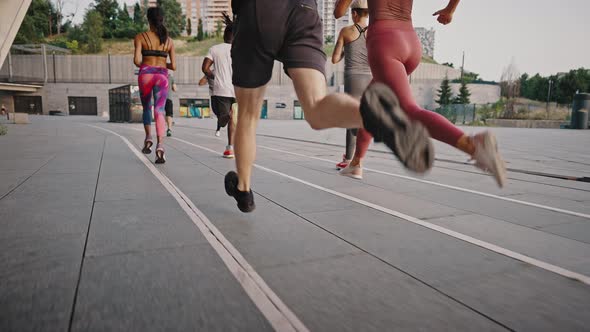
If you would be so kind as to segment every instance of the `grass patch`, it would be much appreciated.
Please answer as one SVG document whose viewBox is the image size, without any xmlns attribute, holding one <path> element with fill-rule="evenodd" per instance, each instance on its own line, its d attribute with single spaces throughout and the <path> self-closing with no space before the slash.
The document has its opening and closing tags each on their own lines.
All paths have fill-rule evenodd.
<svg viewBox="0 0 590 332">
<path fill-rule="evenodd" d="M 422 56 L 421 62 L 423 63 L 438 64 L 438 62 L 436 62 L 433 58 L 426 56 Z"/>
<path fill-rule="evenodd" d="M 3 126 L 5 125 L 0 124 L 0 136 L 5 135 L 6 135 L 8 130 L 7 127 Z"/>
<path fill-rule="evenodd" d="M 198 41 L 193 37 L 181 37 L 173 39 L 177 55 L 196 56 L 202 56 L 206 55 L 210 47 L 223 42 L 222 38 L 207 39 L 202 41 Z M 105 55 L 109 53 L 113 55 L 132 55 L 134 51 L 133 39 L 104 39 L 102 50 L 99 54 Z"/>
<path fill-rule="evenodd" d="M 181 40 L 177 41 L 175 39 L 175 45 L 177 54 L 182 55 L 198 56 L 202 56 L 206 55 L 209 49 L 213 46 L 224 42 L 222 38 L 214 38 L 212 39 L 207 39 L 202 41 L 198 41 L 193 39 L 184 41 Z"/>
</svg>

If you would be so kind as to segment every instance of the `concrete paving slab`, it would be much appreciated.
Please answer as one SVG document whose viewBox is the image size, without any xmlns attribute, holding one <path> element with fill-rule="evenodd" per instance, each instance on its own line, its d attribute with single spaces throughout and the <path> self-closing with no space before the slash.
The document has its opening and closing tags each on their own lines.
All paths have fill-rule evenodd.
<svg viewBox="0 0 590 332">
<path fill-rule="evenodd" d="M 87 250 L 87 256 L 99 256 L 164 248 L 171 248 L 207 242 L 206 240 L 175 200 L 171 197 L 161 197 L 156 199 L 126 200 L 97 202 L 94 208 Z"/>
<path fill-rule="evenodd" d="M 315 212 L 341 210 L 346 210 L 360 205 L 358 204 L 341 198 L 328 193 L 317 190 L 309 191 L 310 187 L 300 183 L 291 183 L 289 184 L 281 184 L 277 185 L 269 184 L 254 184 L 252 189 L 270 199 L 274 202 L 283 206 L 287 206 L 290 210 L 299 214 Z"/>
<path fill-rule="evenodd" d="M 96 204 L 73 330 L 266 330 L 270 327 L 208 245 L 198 241 L 200 234 L 149 171 L 117 136 L 83 126 L 88 123 L 120 132 L 140 148 L 144 134 L 124 127 L 141 129 L 141 125 L 112 126 L 99 119 L 84 117 L 54 118 L 34 117 L 33 123 L 0 139 L 0 149 L 19 167 L 29 158 L 51 160 L 29 185 L 0 201 L 0 305 L 16 305 L 6 311 L 13 319 L 6 321 L 0 312 L 0 330 L 66 330 L 72 307 L 73 292 L 81 255 L 81 248 L 90 217 L 99 160 L 105 142 L 98 192 L 102 196 Z M 588 288 L 576 282 L 521 263 L 275 175 L 255 169 L 253 182 L 258 210 L 251 214 L 241 214 L 222 188 L 223 175 L 236 164 L 220 157 L 225 141 L 187 135 L 192 132 L 212 134 L 212 130 L 177 129 L 175 136 L 220 152 L 216 155 L 174 140 L 166 140 L 169 163 L 156 166 L 184 191 L 247 259 L 271 287 L 311 330 L 484 330 L 502 328 L 476 310 L 517 330 L 583 330 L 588 323 Z M 560 266 L 584 269 L 587 244 L 551 234 L 543 226 L 585 237 L 584 220 L 560 220 L 561 216 L 540 214 L 518 205 L 509 208 L 491 199 L 476 200 L 448 190 L 367 172 L 364 184 L 336 176 L 333 164 L 261 149 L 257 158 L 260 164 L 419 217 L 434 218 L 464 210 L 474 211 L 465 217 L 432 219 L 501 245 L 516 245 L 515 250 L 545 257 Z M 510 190 L 492 192 L 532 199 L 559 198 L 570 208 L 585 208 L 588 192 L 582 184 L 521 174 L 511 174 Z M 581 164 L 567 165 L 570 150 L 550 156 L 543 153 L 567 142 L 567 136 L 555 146 L 524 146 L 524 151 L 510 151 L 510 156 L 520 156 L 519 165 L 542 165 L 548 169 L 582 172 Z M 437 162 L 438 167 L 427 177 L 478 190 L 489 188 L 489 177 L 471 173 L 471 166 Z M 338 161 L 343 148 L 260 137 L 258 143 Z M 391 155 L 371 153 L 367 161 L 385 171 L 404 172 Z M 290 128 L 272 127 L 281 134 L 315 132 L 289 121 Z M 461 158 L 453 149 L 438 150 L 443 157 Z M 509 131 L 505 137 L 523 141 L 531 139 Z M 343 133 L 326 138 L 343 144 Z M 314 222 L 355 245 L 348 243 L 309 222 Z M 392 264 L 413 275 L 406 275 L 393 268 Z M 435 287 L 464 304 L 459 303 L 431 287 Z M 421 278 L 429 285 L 422 284 L 412 277 Z M 84 174 L 95 180 L 85 183 Z M 44 179 L 58 174 L 58 180 Z M 554 227 L 555 220 L 565 222 Z"/>
<path fill-rule="evenodd" d="M 22 237 L 42 237 L 57 234 L 64 234 L 81 233 L 87 230 L 92 208 L 92 202 L 74 202 L 67 200 L 40 201 L 35 198 L 39 196 L 29 197 L 24 196 L 17 198 L 10 195 L 0 201 L 0 220 L 1 238 Z"/>
<path fill-rule="evenodd" d="M 355 186 L 346 187 L 342 186 L 338 188 L 339 192 L 368 201 L 390 209 L 404 213 L 420 219 L 426 219 L 435 218 L 443 216 L 452 216 L 468 214 L 469 212 L 430 201 L 392 192 L 384 189 L 359 183 Z"/>
<path fill-rule="evenodd" d="M 137 175 L 128 176 L 124 175 L 105 177 L 101 177 L 98 184 L 95 201 L 101 201 L 137 200 L 140 199 L 155 199 L 169 196 L 170 195 L 152 175 L 144 171 L 138 171 Z"/>
<path fill-rule="evenodd" d="M 437 202 L 449 206 L 498 219 L 529 227 L 537 228 L 552 225 L 557 225 L 566 223 L 584 221 L 585 219 L 578 217 L 532 207 L 525 206 L 515 203 L 492 199 L 467 193 L 455 191 L 453 194 L 449 194 L 449 190 L 443 189 L 432 189 L 416 193 L 409 193 L 408 195 L 417 197 Z"/>
<path fill-rule="evenodd" d="M 583 213 L 590 215 L 590 205 L 585 204 L 583 200 L 575 200 L 569 199 L 555 195 L 550 195 L 534 193 L 524 193 L 526 194 L 512 195 L 511 194 L 510 198 L 521 200 L 554 207 L 571 211 Z M 578 197 L 581 199 L 590 199 L 590 193 L 587 193 Z"/>
<path fill-rule="evenodd" d="M 567 293 L 585 292 L 590 291 L 586 286 L 578 282 L 572 282 L 561 276 L 511 259 L 487 250 L 450 238 L 445 241 L 446 236 L 417 226 L 400 223 L 392 223 L 388 230 L 385 223 L 380 225 L 375 222 L 378 218 L 359 215 L 355 215 L 355 211 L 350 211 L 349 216 L 335 215 L 337 212 L 310 214 L 305 215 L 322 224 L 349 241 L 358 245 L 395 266 L 411 274 L 481 312 L 497 319 L 510 327 L 517 326 L 521 329 L 530 327 L 534 330 L 540 320 L 554 329 L 561 325 L 556 321 L 552 324 L 550 316 L 560 317 L 570 310 L 572 306 L 576 308 L 576 312 L 571 316 L 576 325 L 583 321 L 580 311 L 586 310 L 590 297 L 576 296 L 573 304 L 569 300 L 569 296 L 561 296 L 558 290 L 562 287 L 567 288 Z M 534 292 L 546 292 L 551 302 L 551 310 L 536 305 L 519 311 L 515 307 L 504 312 L 502 303 L 509 298 L 516 303 L 526 303 Z M 493 287 L 478 288 L 478 281 L 492 276 L 498 276 Z M 495 292 L 494 289 L 514 289 L 523 288 L 522 292 Z M 524 324 L 520 315 L 525 310 L 527 318 Z M 519 278 L 510 279 L 510 275 L 519 275 Z M 522 270 L 531 270 L 523 274 Z M 478 292 L 471 289 L 477 288 Z"/>
<path fill-rule="evenodd" d="M 444 227 L 500 246 L 582 274 L 590 275 L 590 245 L 549 233 L 543 230 L 537 230 L 509 223 L 504 221 L 477 215 L 463 215 L 429 219 L 430 222 Z"/>
<path fill-rule="evenodd" d="M 272 330 L 269 324 L 256 308 L 213 250 L 209 245 L 202 245 L 121 255 L 88 258 L 85 262 L 72 331 L 161 331 L 165 330 L 184 331 L 268 331 Z"/>
<path fill-rule="evenodd" d="M 514 267 L 513 262 L 492 252 L 437 232 L 408 222 L 365 207 L 351 210 L 314 213 L 308 213 L 303 216 L 322 226 L 351 243 L 424 280 L 431 284 L 437 284 L 447 281 L 460 280 L 471 276 L 476 277 L 482 274 L 496 273 Z"/>
<path fill-rule="evenodd" d="M 581 221 L 543 227 L 542 226 L 541 230 L 575 240 L 590 244 L 590 221 L 586 220 L 585 221 Z"/>
<path fill-rule="evenodd" d="M 29 199 L 46 202 L 46 201 L 67 204 L 73 204 L 91 202 L 93 198 L 95 190 L 97 178 L 97 173 L 74 173 L 70 174 L 35 174 L 10 194 L 17 199 Z"/>
<path fill-rule="evenodd" d="M 587 285 L 527 266 L 521 268 L 504 271 L 500 273 L 484 275 L 473 279 L 447 283 L 443 287 L 456 298 L 473 306 L 518 331 L 524 330 L 537 331 L 580 331 L 588 329 L 588 317 L 590 317 L 590 289 Z"/>
<path fill-rule="evenodd" d="M 0 301 L 0 331 L 62 331 L 67 330 L 69 322 L 85 237 L 81 234 L 71 234 L 41 238 L 3 238 L 0 242 Z"/>
<path fill-rule="evenodd" d="M 19 185 L 31 175 L 35 172 L 32 170 L 17 170 L 13 171 L 0 171 L 0 197 L 4 196 Z"/>
<path fill-rule="evenodd" d="M 311 331 L 400 331 L 435 330 L 458 331 L 474 330 L 481 331 L 498 331 L 504 329 L 485 318 L 398 271 L 367 255 L 350 255 L 337 258 L 260 270 L 259 272 L 275 290 L 278 295 L 286 301 Z"/>
<path fill-rule="evenodd" d="M 88 172 L 97 174 L 100 166 L 101 154 L 95 154 L 97 155 L 75 156 L 57 156 L 46 164 L 39 172 L 39 174 L 64 174 L 73 173 Z"/>
<path fill-rule="evenodd" d="M 5 171 L 32 170 L 35 171 L 39 169 L 51 159 L 50 157 L 40 158 L 18 159 L 6 159 L 4 158 L 0 159 L 0 171 Z"/>
</svg>

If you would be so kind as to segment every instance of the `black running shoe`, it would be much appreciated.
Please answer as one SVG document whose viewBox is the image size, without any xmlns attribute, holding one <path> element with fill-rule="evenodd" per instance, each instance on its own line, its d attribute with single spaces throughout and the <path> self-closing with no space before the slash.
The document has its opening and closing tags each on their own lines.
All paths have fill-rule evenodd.
<svg viewBox="0 0 590 332">
<path fill-rule="evenodd" d="M 231 171 L 226 174 L 224 182 L 226 193 L 231 196 L 237 201 L 237 205 L 240 210 L 245 213 L 252 212 L 256 208 L 253 194 L 251 190 L 247 192 L 239 191 L 237 187 L 238 185 L 238 176 L 236 172 Z"/>
<path fill-rule="evenodd" d="M 365 129 L 373 135 L 375 142 L 383 142 L 390 148 L 406 168 L 418 173 L 423 173 L 427 171 L 432 167 L 434 160 L 434 146 L 431 141 L 427 129 L 419 122 L 410 120 L 400 106 L 398 98 L 389 87 L 381 83 L 375 83 L 370 85 L 364 93 L 361 100 L 360 110 Z"/>
</svg>

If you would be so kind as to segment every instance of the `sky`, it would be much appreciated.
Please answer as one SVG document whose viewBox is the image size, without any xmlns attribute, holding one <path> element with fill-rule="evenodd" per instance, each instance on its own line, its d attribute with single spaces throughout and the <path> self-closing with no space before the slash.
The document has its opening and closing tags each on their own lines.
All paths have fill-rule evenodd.
<svg viewBox="0 0 590 332">
<path fill-rule="evenodd" d="M 548 75 L 567 71 L 581 67 L 590 68 L 590 0 L 462 0 L 455 13 L 453 22 L 446 26 L 440 25 L 431 14 L 447 5 L 447 0 L 414 0 L 413 19 L 414 25 L 427 28 L 434 28 L 436 32 L 435 50 L 434 59 L 440 63 L 447 62 L 455 63 L 455 67 L 460 67 L 462 52 L 465 51 L 465 69 L 479 74 L 483 79 L 499 81 L 504 69 L 512 62 L 521 73 Z M 93 0 L 66 0 L 67 6 L 65 12 L 71 12 L 78 7 L 75 21 L 81 21 L 85 10 Z M 125 0 L 124 3 L 133 4 L 135 0 Z"/>
</svg>

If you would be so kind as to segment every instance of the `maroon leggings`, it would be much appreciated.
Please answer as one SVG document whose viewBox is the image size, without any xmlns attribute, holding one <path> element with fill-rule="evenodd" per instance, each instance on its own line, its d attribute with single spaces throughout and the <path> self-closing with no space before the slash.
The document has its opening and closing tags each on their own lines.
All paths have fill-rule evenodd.
<svg viewBox="0 0 590 332">
<path fill-rule="evenodd" d="M 370 23 L 367 35 L 368 60 L 373 76 L 373 80 L 388 85 L 398 97 L 400 105 L 410 119 L 420 122 L 426 127 L 433 138 L 456 147 L 459 138 L 463 136 L 464 132 L 438 113 L 426 110 L 419 107 L 413 97 L 408 77 L 419 65 L 422 55 L 421 44 L 410 21 L 379 20 Z M 357 136 L 356 156 L 361 158 L 365 155 L 372 137 L 364 130 L 360 130 Z"/>
</svg>

